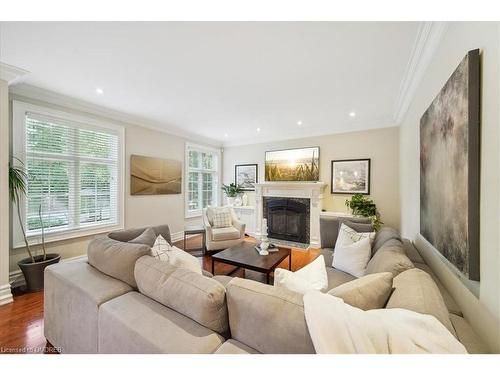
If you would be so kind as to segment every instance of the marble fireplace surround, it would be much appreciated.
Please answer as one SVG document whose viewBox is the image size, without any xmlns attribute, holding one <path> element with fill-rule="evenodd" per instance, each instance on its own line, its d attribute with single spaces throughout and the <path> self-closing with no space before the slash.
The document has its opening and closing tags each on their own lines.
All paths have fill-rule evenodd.
<svg viewBox="0 0 500 375">
<path fill-rule="evenodd" d="M 309 199 L 310 205 L 310 232 L 310 247 L 316 248 L 320 248 L 320 236 L 319 232 L 320 226 L 320 215 L 322 207 L 323 193 L 326 184 L 322 182 L 266 182 L 255 184 L 255 194 L 256 206 L 255 210 L 256 236 L 260 236 L 261 232 L 263 215 L 263 197 L 305 198 Z"/>
</svg>

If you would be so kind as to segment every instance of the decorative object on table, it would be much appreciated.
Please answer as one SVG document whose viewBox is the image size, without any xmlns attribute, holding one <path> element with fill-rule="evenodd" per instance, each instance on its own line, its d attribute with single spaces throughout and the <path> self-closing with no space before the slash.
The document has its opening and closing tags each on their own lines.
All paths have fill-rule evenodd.
<svg viewBox="0 0 500 375">
<path fill-rule="evenodd" d="M 243 202 L 241 196 L 236 196 L 234 199 L 233 205 L 237 207 L 241 207 L 243 204 Z"/>
<path fill-rule="evenodd" d="M 262 219 L 261 240 L 260 244 L 258 246 L 260 255 L 267 255 L 269 254 L 268 250 L 269 246 L 268 232 L 267 223 L 267 219 L 263 218 L 265 219 Z"/>
<path fill-rule="evenodd" d="M 479 198 L 480 142 L 480 61 L 479 50 L 472 50 L 465 56 L 420 120 L 420 233 L 461 272 L 471 280 L 479 280 Z"/>
<path fill-rule="evenodd" d="M 331 163 L 331 194 L 361 194 L 370 195 L 370 167 L 371 159 L 351 159 L 349 160 L 333 160 Z"/>
<path fill-rule="evenodd" d="M 32 292 L 42 290 L 44 286 L 44 271 L 47 266 L 59 262 L 60 258 L 60 254 L 47 254 L 45 247 L 44 225 L 42 215 L 42 209 L 41 204 L 38 209 L 41 232 L 41 242 L 43 255 L 34 255 L 30 247 L 22 219 L 20 204 L 20 194 L 26 195 L 27 186 L 29 178 L 26 172 L 23 164 L 19 159 L 15 158 L 22 166 L 15 166 L 9 162 L 9 193 L 11 202 L 16 206 L 17 214 L 27 251 L 29 257 L 17 262 L 24 276 L 26 283 L 26 290 Z"/>
<path fill-rule="evenodd" d="M 244 206 L 248 206 L 248 195 L 245 193 L 243 193 L 241 199 L 242 197 L 242 205 Z"/>
<path fill-rule="evenodd" d="M 222 189 L 224 192 L 227 198 L 228 205 L 233 206 L 235 202 L 235 199 L 239 194 L 243 192 L 243 190 L 241 186 L 237 184 L 233 183 L 228 184 L 230 185 L 222 184 Z"/>
<path fill-rule="evenodd" d="M 346 207 L 349 208 L 354 216 L 359 216 L 366 217 L 370 219 L 375 230 L 378 231 L 383 223 L 380 219 L 380 215 L 373 200 L 368 198 L 361 194 L 356 194 L 351 197 L 350 201 L 348 198 L 345 202 Z"/>
<path fill-rule="evenodd" d="M 310 147 L 304 148 L 270 151 L 266 151 L 265 156 L 265 181 L 319 181 L 319 147 Z"/>
<path fill-rule="evenodd" d="M 258 181 L 258 164 L 243 164 L 241 165 L 235 165 L 235 184 L 241 186 L 243 191 L 255 191 L 255 185 Z"/>
<path fill-rule="evenodd" d="M 131 195 L 152 195 L 175 194 L 180 194 L 182 186 L 182 162 L 177 160 L 163 159 L 136 155 L 132 155 L 130 163 L 131 177 Z"/>
</svg>

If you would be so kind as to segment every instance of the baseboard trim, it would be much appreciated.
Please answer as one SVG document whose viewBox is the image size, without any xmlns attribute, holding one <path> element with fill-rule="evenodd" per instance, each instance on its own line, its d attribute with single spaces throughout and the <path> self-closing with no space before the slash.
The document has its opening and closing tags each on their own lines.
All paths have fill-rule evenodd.
<svg viewBox="0 0 500 375">
<path fill-rule="evenodd" d="M 25 280 L 21 270 L 18 269 L 18 270 L 10 272 L 9 274 L 9 278 L 10 288 L 14 288 L 26 285 L 25 284 Z M 82 260 L 87 258 L 87 254 L 85 254 L 77 256 L 63 259 L 62 258 L 61 263 L 62 263 Z"/>
<path fill-rule="evenodd" d="M 11 286 L 10 284 L 6 284 L 1 286 L 0 287 L 0 306 L 3 305 L 13 302 L 13 296 L 11 292 Z"/>
</svg>

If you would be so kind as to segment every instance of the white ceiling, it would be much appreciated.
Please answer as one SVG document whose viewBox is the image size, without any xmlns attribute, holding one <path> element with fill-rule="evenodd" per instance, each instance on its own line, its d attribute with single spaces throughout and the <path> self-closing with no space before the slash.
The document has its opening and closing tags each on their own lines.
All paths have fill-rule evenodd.
<svg viewBox="0 0 500 375">
<path fill-rule="evenodd" d="M 394 119 L 398 98 L 420 25 L 415 22 L 229 22 L 90 23 L 2 23 L 0 27 L 0 61 L 30 71 L 25 83 L 142 118 L 165 128 L 203 136 L 228 145 L 240 144 L 391 126 L 396 125 Z M 95 94 L 98 87 L 104 90 L 103 96 Z M 357 112 L 354 118 L 348 116 L 351 111 Z"/>
</svg>

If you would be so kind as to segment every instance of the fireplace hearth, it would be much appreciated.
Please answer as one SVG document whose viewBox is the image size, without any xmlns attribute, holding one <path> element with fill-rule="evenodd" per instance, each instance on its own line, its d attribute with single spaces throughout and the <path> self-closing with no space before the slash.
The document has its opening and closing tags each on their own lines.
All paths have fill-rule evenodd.
<svg viewBox="0 0 500 375">
<path fill-rule="evenodd" d="M 263 198 L 263 217 L 267 218 L 268 228 L 268 237 L 272 238 L 308 244 L 310 240 L 310 200 L 306 198 L 267 197 Z"/>
</svg>

